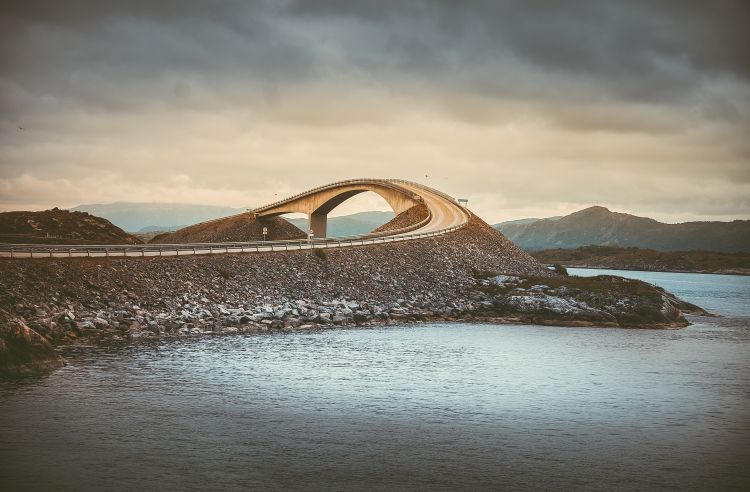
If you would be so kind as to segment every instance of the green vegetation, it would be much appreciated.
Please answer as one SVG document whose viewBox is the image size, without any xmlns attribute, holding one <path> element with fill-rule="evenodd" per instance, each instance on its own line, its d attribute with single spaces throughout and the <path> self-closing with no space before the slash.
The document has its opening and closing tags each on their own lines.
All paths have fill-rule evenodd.
<svg viewBox="0 0 750 492">
<path fill-rule="evenodd" d="M 624 248 L 609 246 L 584 246 L 573 249 L 553 249 L 541 251 L 531 254 L 539 261 L 549 264 L 557 263 L 572 266 L 600 267 L 630 270 L 664 271 L 708 272 L 750 274 L 750 253 L 727 253 L 711 251 L 694 251 L 666 252 L 632 247 Z"/>
</svg>

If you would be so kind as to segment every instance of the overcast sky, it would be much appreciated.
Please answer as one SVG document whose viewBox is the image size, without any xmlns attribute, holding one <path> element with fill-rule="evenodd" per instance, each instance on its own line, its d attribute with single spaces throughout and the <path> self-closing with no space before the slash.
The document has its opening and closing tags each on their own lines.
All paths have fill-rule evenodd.
<svg viewBox="0 0 750 492">
<path fill-rule="evenodd" d="M 488 1 L 484 2 L 332 1 L 215 2 L 195 1 L 4 1 L 0 7 L 0 200 L 1 210 L 38 209 L 117 201 L 163 201 L 252 207 L 330 181 L 360 177 L 397 177 L 420 181 L 456 196 L 470 198 L 469 207 L 490 222 L 523 217 L 561 215 L 594 204 L 669 221 L 750 218 L 750 1 Z M 381 208 L 385 202 L 364 198 L 341 210 Z"/>
</svg>

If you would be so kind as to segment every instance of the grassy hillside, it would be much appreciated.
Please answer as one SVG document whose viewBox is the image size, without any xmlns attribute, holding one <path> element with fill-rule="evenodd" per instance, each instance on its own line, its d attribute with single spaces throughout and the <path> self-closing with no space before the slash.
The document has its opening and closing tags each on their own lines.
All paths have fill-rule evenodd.
<svg viewBox="0 0 750 492">
<path fill-rule="evenodd" d="M 98 217 L 82 212 L 72 212 L 55 208 L 50 210 L 38 212 L 19 211 L 0 213 L 0 242 L 11 243 L 58 244 L 137 244 L 142 243 L 139 239 L 127 233 L 104 218 Z"/>
<path fill-rule="evenodd" d="M 559 219 L 544 219 L 526 223 L 505 223 L 494 226 L 511 240 L 527 251 L 561 248 L 574 248 L 591 245 L 597 245 L 646 248 L 661 251 L 682 251 L 697 250 L 731 252 L 750 252 L 750 221 L 737 220 L 730 222 L 691 222 L 676 224 L 667 224 L 648 218 L 621 213 L 612 212 L 606 208 L 597 206 L 588 208 L 563 217 Z"/>
<path fill-rule="evenodd" d="M 624 248 L 601 246 L 587 246 L 574 249 L 555 249 L 539 251 L 531 254 L 543 263 L 552 264 L 557 263 L 567 266 L 576 266 L 649 271 L 674 271 L 716 273 L 750 274 L 750 253 L 728 253 L 704 251 L 661 252 L 649 249 L 633 248 Z"/>
</svg>

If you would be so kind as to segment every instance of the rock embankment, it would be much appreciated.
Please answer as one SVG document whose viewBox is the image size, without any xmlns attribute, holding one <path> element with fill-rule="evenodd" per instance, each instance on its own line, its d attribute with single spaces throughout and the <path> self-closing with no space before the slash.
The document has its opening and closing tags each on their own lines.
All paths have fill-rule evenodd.
<svg viewBox="0 0 750 492">
<path fill-rule="evenodd" d="M 303 239 L 307 237 L 304 232 L 284 219 L 279 217 L 256 219 L 251 212 L 193 225 L 171 232 L 158 235 L 151 239 L 149 243 L 162 244 L 197 243 L 204 242 L 234 242 L 257 241 L 263 240 L 263 227 L 267 228 L 267 235 L 265 239 L 270 241 L 281 240 Z"/>
<path fill-rule="evenodd" d="M 45 244 L 141 244 L 140 240 L 124 231 L 107 220 L 84 212 L 72 212 L 55 208 L 50 210 L 37 212 L 17 211 L 0 213 L 0 242 L 8 243 Z"/>
<path fill-rule="evenodd" d="M 588 298 L 583 284 L 567 290 L 558 277 L 476 217 L 468 225 L 455 233 L 405 242 L 311 251 L 152 258 L 80 258 L 0 261 L 0 308 L 0 326 L 16 317 L 53 345 L 218 333 L 239 333 L 315 329 L 337 326 L 399 323 L 425 320 L 492 319 L 496 321 L 523 322 L 562 319 L 546 297 L 557 296 L 576 308 L 562 316 L 571 323 L 627 326 L 630 320 L 625 314 L 612 311 L 610 316 L 592 317 L 591 312 L 617 305 L 617 293 L 605 305 L 594 302 L 598 293 Z M 622 303 L 622 313 L 639 309 L 658 310 L 662 315 L 638 321 L 638 325 L 675 326 L 685 322 L 677 305 L 672 311 L 650 291 L 647 306 L 636 296 Z M 497 273 L 520 279 L 534 279 L 531 286 L 519 280 L 515 286 L 498 284 Z"/>
</svg>

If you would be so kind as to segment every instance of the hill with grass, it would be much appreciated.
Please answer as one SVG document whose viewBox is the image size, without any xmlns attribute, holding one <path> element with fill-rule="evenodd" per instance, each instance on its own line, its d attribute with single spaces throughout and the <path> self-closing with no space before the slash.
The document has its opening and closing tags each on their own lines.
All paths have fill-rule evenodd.
<svg viewBox="0 0 750 492">
<path fill-rule="evenodd" d="M 72 212 L 55 208 L 50 210 L 33 212 L 27 211 L 17 211 L 0 213 L 0 242 L 10 243 L 57 244 L 137 244 L 142 243 L 139 239 L 127 233 L 107 220 L 84 212 Z"/>
<path fill-rule="evenodd" d="M 750 252 L 750 220 L 737 220 L 730 222 L 709 221 L 672 224 L 663 223 L 649 218 L 622 213 L 613 212 L 601 206 L 594 206 L 563 217 L 537 220 L 529 222 L 504 223 L 493 226 L 511 240 L 527 251 L 538 251 L 548 249 L 573 248 L 592 245 L 647 248 L 659 251 L 690 251 L 695 250 L 729 252 Z"/>
</svg>

